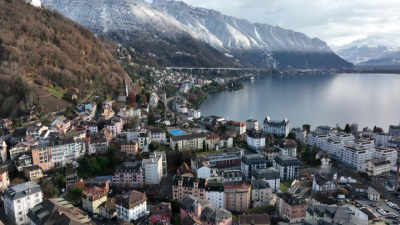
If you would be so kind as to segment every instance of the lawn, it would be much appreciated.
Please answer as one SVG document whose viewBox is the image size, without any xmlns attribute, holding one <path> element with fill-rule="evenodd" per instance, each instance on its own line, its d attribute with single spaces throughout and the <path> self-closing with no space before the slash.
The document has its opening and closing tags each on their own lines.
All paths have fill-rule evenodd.
<svg viewBox="0 0 400 225">
<path fill-rule="evenodd" d="M 268 206 L 264 206 L 256 208 L 244 210 L 245 213 L 257 214 L 268 213 L 276 211 L 275 207 L 271 205 L 266 205 Z"/>
<path fill-rule="evenodd" d="M 288 188 L 282 183 L 280 183 L 280 187 L 281 191 L 283 191 L 284 192 L 288 190 Z"/>
<path fill-rule="evenodd" d="M 206 155 L 210 154 L 217 153 L 217 151 L 211 150 L 209 151 L 204 152 L 200 152 L 194 153 L 197 155 Z"/>
<path fill-rule="evenodd" d="M 55 87 L 43 87 L 43 89 L 47 91 L 52 95 L 58 98 L 62 98 L 66 92 L 66 91 L 61 90 L 61 88 L 59 87 L 53 88 Z"/>
</svg>

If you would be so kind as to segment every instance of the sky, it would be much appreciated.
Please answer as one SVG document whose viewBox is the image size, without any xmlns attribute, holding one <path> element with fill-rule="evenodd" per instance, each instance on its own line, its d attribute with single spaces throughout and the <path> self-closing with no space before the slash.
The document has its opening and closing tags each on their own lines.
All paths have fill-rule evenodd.
<svg viewBox="0 0 400 225">
<path fill-rule="evenodd" d="M 392 34 L 400 31 L 400 0 L 182 0 L 185 2 L 196 7 L 202 7 L 217 10 L 224 14 L 247 20 L 251 22 L 265 23 L 296 31 L 302 32 L 312 38 L 317 37 L 326 42 L 332 46 L 338 46 L 349 43 L 355 40 L 364 38 L 369 35 L 380 34 Z"/>
</svg>

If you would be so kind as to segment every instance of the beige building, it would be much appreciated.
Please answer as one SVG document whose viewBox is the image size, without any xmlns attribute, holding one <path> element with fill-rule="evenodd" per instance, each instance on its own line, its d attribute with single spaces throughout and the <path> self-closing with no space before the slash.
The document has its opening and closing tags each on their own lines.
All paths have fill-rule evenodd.
<svg viewBox="0 0 400 225">
<path fill-rule="evenodd" d="M 25 177 L 30 181 L 36 182 L 41 180 L 40 179 L 43 177 L 42 169 L 37 165 L 33 165 L 33 166 L 24 167 L 23 169 Z"/>
<path fill-rule="evenodd" d="M 102 203 L 99 207 L 99 214 L 105 218 L 107 219 L 111 219 L 117 216 L 116 206 L 115 201 L 117 201 L 113 198 L 108 198 L 106 202 Z"/>
<path fill-rule="evenodd" d="M 13 160 L 18 157 L 20 153 L 23 153 L 29 150 L 29 149 L 28 145 L 20 143 L 18 144 L 11 149 L 10 150 L 10 156 L 11 160 Z"/>
<path fill-rule="evenodd" d="M 374 189 L 370 187 L 368 187 L 367 194 L 369 200 L 374 201 L 380 201 L 380 194 Z"/>
<path fill-rule="evenodd" d="M 6 167 L 2 167 L 4 168 L 0 168 L 0 190 L 2 190 L 7 189 L 10 184 L 9 174 L 8 172 L 8 168 Z"/>
<path fill-rule="evenodd" d="M 238 220 L 239 225 L 270 225 L 270 219 L 268 214 L 252 214 L 250 215 L 239 215 Z"/>
<path fill-rule="evenodd" d="M 131 157 L 136 155 L 138 151 L 138 142 L 130 141 L 121 144 L 121 153 L 125 154 L 127 156 Z"/>
<path fill-rule="evenodd" d="M 206 193 L 205 188 L 206 190 L 207 179 L 199 178 L 187 177 L 179 176 L 175 176 L 173 180 L 173 199 L 179 202 L 181 201 L 183 197 L 189 195 L 203 199 L 206 199 Z"/>
<path fill-rule="evenodd" d="M 198 133 L 194 134 L 189 134 L 177 136 L 174 136 L 170 138 L 170 145 L 173 151 L 177 146 L 179 151 L 188 150 L 201 150 L 203 147 L 203 141 L 206 141 L 207 134 L 203 133 Z M 210 145 L 209 147 L 211 149 L 212 149 Z"/>
<path fill-rule="evenodd" d="M 224 205 L 227 210 L 237 211 L 241 211 L 250 208 L 251 196 L 251 189 L 252 185 L 250 180 L 245 180 L 243 181 L 235 181 L 227 182 L 223 183 L 224 187 L 225 200 Z"/>
<path fill-rule="evenodd" d="M 264 179 L 257 179 L 255 180 L 251 180 L 252 185 L 252 189 L 251 193 L 252 197 L 251 196 L 252 204 L 252 208 L 260 207 L 263 206 L 270 205 L 271 199 L 271 189 L 270 185 L 268 181 Z"/>
<path fill-rule="evenodd" d="M 391 162 L 386 158 L 382 157 L 384 158 L 375 158 L 368 160 L 363 163 L 362 172 L 366 172 L 369 176 L 380 176 L 378 175 L 389 173 L 390 171 Z"/>
<path fill-rule="evenodd" d="M 101 204 L 107 201 L 107 195 L 101 188 L 99 189 L 96 188 L 94 189 L 85 190 L 82 194 L 83 194 L 82 201 L 82 209 L 89 212 L 96 214 L 100 213 L 99 212 L 99 208 Z"/>
</svg>

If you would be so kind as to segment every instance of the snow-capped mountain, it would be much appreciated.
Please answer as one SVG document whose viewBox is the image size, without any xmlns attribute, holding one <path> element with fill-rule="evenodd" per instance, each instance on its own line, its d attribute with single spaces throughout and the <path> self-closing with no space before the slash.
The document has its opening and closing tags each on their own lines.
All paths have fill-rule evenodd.
<svg viewBox="0 0 400 225">
<path fill-rule="evenodd" d="M 317 38 L 309 38 L 305 34 L 266 24 L 252 23 L 246 20 L 223 15 L 219 11 L 193 7 L 183 2 L 167 0 L 100 0 L 96 1 L 82 0 L 42 0 L 43 3 L 97 33 L 127 32 L 127 36 L 134 34 L 147 40 L 154 40 L 161 36 L 172 38 L 184 34 L 188 34 L 207 43 L 222 52 L 227 54 L 238 61 L 260 67 L 271 68 L 333 68 L 352 67 L 353 65 L 338 57 L 329 47 L 326 43 Z"/>
<path fill-rule="evenodd" d="M 345 45 L 337 47 L 332 47 L 336 54 L 337 54 L 348 61 L 353 63 L 358 64 L 379 58 L 390 54 L 394 52 L 400 51 L 400 35 L 394 34 L 387 34 L 383 35 L 371 35 L 363 39 L 357 40 Z"/>
</svg>

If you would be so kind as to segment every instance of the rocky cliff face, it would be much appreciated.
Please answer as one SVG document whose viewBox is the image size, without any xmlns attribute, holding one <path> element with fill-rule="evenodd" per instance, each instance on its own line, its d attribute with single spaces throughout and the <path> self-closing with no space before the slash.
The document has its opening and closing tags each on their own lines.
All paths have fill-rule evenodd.
<svg viewBox="0 0 400 225">
<path fill-rule="evenodd" d="M 249 21 L 224 15 L 217 11 L 201 8 L 196 8 L 179 1 L 155 0 L 105 0 L 95 1 L 83 0 L 79 1 L 65 0 L 43 0 L 44 4 L 49 6 L 85 26 L 95 32 L 125 31 L 130 34 L 139 34 L 149 40 L 154 40 L 160 37 L 172 38 L 184 34 L 188 34 L 205 42 L 222 52 L 234 56 L 232 57 L 238 61 L 259 67 L 284 69 L 289 68 L 340 68 L 354 66 L 334 54 L 327 44 L 317 38 L 312 39 L 301 33 L 266 24 L 250 23 Z"/>
</svg>

